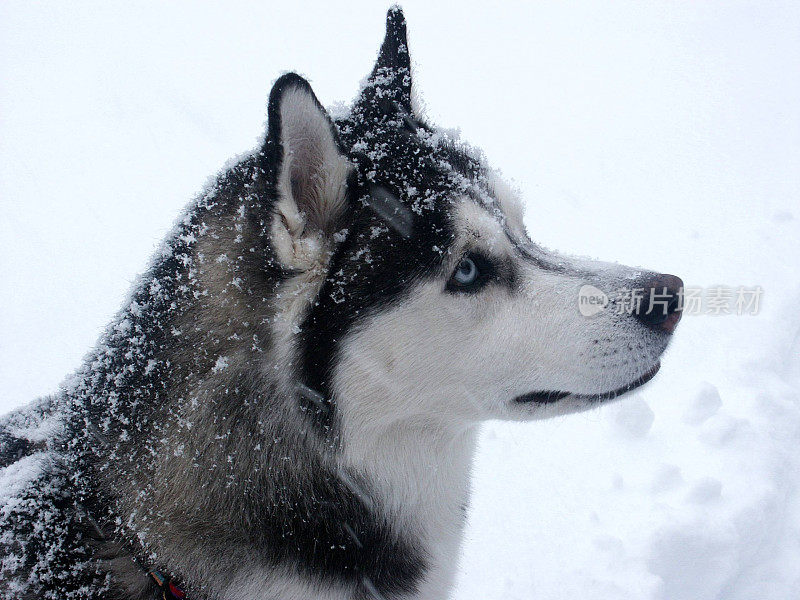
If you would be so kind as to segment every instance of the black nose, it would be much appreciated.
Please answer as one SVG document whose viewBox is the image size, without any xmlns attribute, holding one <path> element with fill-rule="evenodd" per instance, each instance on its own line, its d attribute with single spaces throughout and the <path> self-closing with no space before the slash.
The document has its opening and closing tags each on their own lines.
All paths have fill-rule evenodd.
<svg viewBox="0 0 800 600">
<path fill-rule="evenodd" d="M 647 279 L 639 288 L 643 290 L 641 302 L 634 304 L 632 313 L 638 320 L 651 329 L 668 333 L 672 333 L 680 320 L 682 313 L 683 281 L 677 276 L 666 274 L 660 274 Z"/>
</svg>

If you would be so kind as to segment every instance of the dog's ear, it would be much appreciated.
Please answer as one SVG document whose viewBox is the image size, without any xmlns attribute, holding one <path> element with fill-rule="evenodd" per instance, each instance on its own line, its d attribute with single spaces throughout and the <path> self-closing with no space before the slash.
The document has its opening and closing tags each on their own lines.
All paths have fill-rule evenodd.
<svg viewBox="0 0 800 600">
<path fill-rule="evenodd" d="M 351 166 L 339 151 L 335 131 L 330 118 L 315 96 L 308 82 L 297 74 L 289 73 L 277 80 L 270 94 L 268 113 L 268 143 L 273 149 L 278 165 L 275 175 L 276 198 L 270 231 L 272 245 L 281 263 L 287 268 L 294 270 L 308 270 L 323 261 L 333 242 L 334 235 L 341 227 L 343 218 L 347 210 L 346 185 Z"/>
<path fill-rule="evenodd" d="M 375 99 L 388 100 L 397 104 L 407 113 L 412 114 L 412 87 L 411 64 L 407 39 L 406 22 L 401 8 L 397 6 L 392 6 L 387 13 L 386 32 L 376 63 L 365 87 L 365 93 L 373 92 Z"/>
</svg>

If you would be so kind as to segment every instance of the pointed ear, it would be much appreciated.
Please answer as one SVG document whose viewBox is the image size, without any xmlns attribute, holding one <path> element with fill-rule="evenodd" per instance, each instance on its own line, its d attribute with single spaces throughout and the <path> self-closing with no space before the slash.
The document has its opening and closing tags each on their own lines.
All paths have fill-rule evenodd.
<svg viewBox="0 0 800 600">
<path fill-rule="evenodd" d="M 332 246 L 334 233 L 340 229 L 346 212 L 346 185 L 351 166 L 339 150 L 334 129 L 330 118 L 315 96 L 308 82 L 297 74 L 289 73 L 276 80 L 270 95 L 268 113 L 268 141 L 275 150 L 274 155 L 278 165 L 275 174 L 275 187 L 277 195 L 270 232 L 273 247 L 284 266 L 294 270 L 307 270 L 324 261 Z"/>
<path fill-rule="evenodd" d="M 387 13 L 385 37 L 381 47 L 377 61 L 367 81 L 367 88 L 373 88 L 375 97 L 381 99 L 388 99 L 398 104 L 407 113 L 412 114 L 412 88 L 411 65 L 407 39 L 406 22 L 401 8 L 397 6 L 392 6 Z"/>
</svg>

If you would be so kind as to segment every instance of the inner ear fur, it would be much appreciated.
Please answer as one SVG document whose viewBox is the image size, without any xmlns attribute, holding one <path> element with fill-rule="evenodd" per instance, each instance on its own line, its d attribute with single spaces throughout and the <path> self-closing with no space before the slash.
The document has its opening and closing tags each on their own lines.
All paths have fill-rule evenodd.
<svg viewBox="0 0 800 600">
<path fill-rule="evenodd" d="M 325 253 L 332 246 L 333 236 L 342 226 L 347 207 L 347 180 L 352 167 L 339 149 L 334 128 L 330 118 L 315 96 L 307 81 L 295 74 L 281 76 L 274 86 L 270 97 L 269 118 L 270 134 L 277 142 L 280 165 L 277 173 L 276 190 L 278 197 L 275 204 L 271 235 L 276 254 L 286 267 L 299 270 L 306 270 L 323 260 Z"/>
</svg>

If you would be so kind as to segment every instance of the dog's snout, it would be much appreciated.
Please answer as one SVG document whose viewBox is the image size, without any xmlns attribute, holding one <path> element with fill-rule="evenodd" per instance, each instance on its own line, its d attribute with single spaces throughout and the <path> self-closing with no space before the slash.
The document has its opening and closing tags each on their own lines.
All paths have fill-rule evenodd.
<svg viewBox="0 0 800 600">
<path fill-rule="evenodd" d="M 641 286 L 643 290 L 641 301 L 634 307 L 633 314 L 642 323 L 652 329 L 668 333 L 672 333 L 676 327 L 682 315 L 683 289 L 683 282 L 679 277 L 668 274 L 659 274 L 645 280 Z"/>
</svg>

